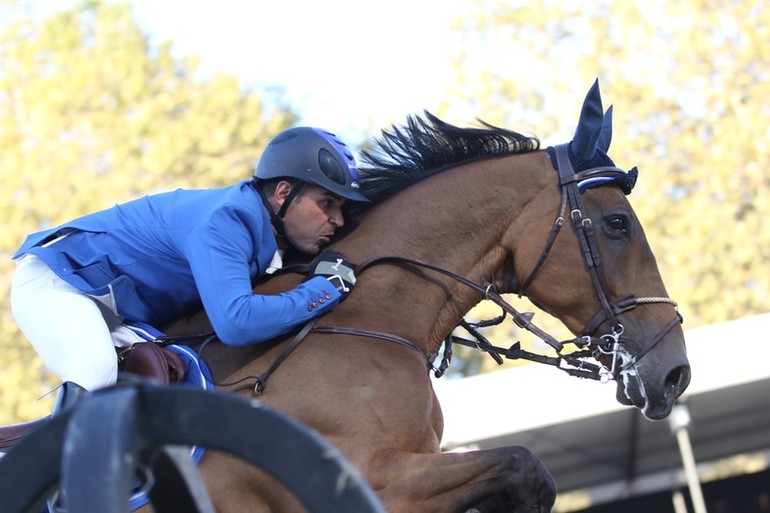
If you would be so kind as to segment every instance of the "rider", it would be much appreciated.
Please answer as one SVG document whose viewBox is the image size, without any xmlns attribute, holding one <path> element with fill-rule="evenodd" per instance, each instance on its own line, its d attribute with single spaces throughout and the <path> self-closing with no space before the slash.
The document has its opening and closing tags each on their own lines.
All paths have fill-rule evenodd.
<svg viewBox="0 0 770 513">
<path fill-rule="evenodd" d="M 352 152 L 334 135 L 319 128 L 297 127 L 280 132 L 265 148 L 252 178 L 222 189 L 178 190 L 145 197 L 73 220 L 60 226 L 29 235 L 13 258 L 18 262 L 11 289 L 11 307 L 17 323 L 49 369 L 63 379 L 59 409 L 86 392 L 116 383 L 117 363 L 115 348 L 144 341 L 123 322 L 143 322 L 157 327 L 179 317 L 201 302 L 219 339 L 229 345 L 239 346 L 267 341 L 333 308 L 349 294 L 356 280 L 351 266 L 334 249 L 321 250 L 344 223 L 342 207 L 346 201 L 368 202 L 358 190 L 358 172 Z M 251 280 L 281 267 L 284 252 L 289 248 L 314 257 L 308 278 L 294 289 L 275 295 L 253 294 Z"/>
</svg>

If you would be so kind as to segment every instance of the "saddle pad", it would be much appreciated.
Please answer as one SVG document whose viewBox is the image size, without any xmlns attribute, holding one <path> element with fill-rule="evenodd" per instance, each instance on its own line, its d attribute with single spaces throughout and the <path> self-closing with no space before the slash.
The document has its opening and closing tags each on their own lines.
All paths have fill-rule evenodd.
<svg viewBox="0 0 770 513">
<path fill-rule="evenodd" d="M 197 353 L 189 346 L 178 344 L 171 344 L 164 347 L 178 354 L 184 364 L 185 372 L 183 380 L 179 386 L 190 386 L 204 390 L 214 390 L 213 380 L 210 371 L 204 361 L 199 359 Z M 151 326 L 144 323 L 136 322 L 123 324 L 148 342 L 156 340 L 165 334 Z M 137 490 L 130 497 L 130 511 L 134 511 L 147 504 L 149 500 L 146 492 L 137 484 Z M 200 463 L 206 448 L 195 446 L 190 446 L 190 454 L 195 463 Z"/>
</svg>

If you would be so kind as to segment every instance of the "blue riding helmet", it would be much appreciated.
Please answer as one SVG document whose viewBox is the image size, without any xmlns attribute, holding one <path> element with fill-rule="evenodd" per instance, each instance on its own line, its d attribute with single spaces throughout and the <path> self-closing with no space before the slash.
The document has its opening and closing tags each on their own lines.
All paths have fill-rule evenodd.
<svg viewBox="0 0 770 513">
<path fill-rule="evenodd" d="M 267 145 L 257 165 L 254 175 L 254 179 L 265 180 L 291 177 L 318 186 L 346 199 L 362 202 L 370 202 L 358 189 L 359 174 L 354 156 L 343 142 L 333 134 L 322 129 L 310 127 L 295 127 L 284 131 L 275 136 Z"/>
</svg>

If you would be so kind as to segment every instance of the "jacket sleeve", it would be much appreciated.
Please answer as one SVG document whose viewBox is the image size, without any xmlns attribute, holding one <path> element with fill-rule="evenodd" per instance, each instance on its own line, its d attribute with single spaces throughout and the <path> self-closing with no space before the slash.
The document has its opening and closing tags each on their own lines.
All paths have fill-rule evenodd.
<svg viewBox="0 0 770 513">
<path fill-rule="evenodd" d="M 332 284 L 322 277 L 316 277 L 304 282 L 294 289 L 277 295 L 259 295 L 252 292 L 249 271 L 249 261 L 259 250 L 259 244 L 270 246 L 271 256 L 275 249 L 275 242 L 272 233 L 262 235 L 246 212 L 224 208 L 215 212 L 207 223 L 196 228 L 189 234 L 185 249 L 202 303 L 212 325 L 220 340 L 228 345 L 239 346 L 267 341 L 290 330 L 296 326 L 330 310 L 339 302 L 340 294 Z"/>
</svg>

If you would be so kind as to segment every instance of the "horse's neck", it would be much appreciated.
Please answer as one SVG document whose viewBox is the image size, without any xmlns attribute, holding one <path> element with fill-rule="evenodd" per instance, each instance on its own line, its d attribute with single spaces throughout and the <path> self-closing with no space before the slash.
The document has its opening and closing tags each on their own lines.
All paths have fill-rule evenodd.
<svg viewBox="0 0 770 513">
<path fill-rule="evenodd" d="M 523 227 L 516 228 L 515 218 L 531 200 L 555 181 L 555 173 L 548 173 L 545 166 L 550 166 L 543 152 L 484 161 L 441 173 L 412 186 L 371 211 L 358 228 L 338 246 L 341 251 L 357 262 L 385 255 L 408 257 L 445 268 L 478 283 L 490 280 L 503 266 L 507 255 L 501 240 L 514 240 L 522 235 Z M 478 292 L 432 271 L 406 266 L 388 264 L 369 268 L 359 279 L 356 293 L 344 321 L 363 328 L 384 330 L 414 341 L 428 353 L 434 351 L 445 337 L 481 298 Z"/>
</svg>

